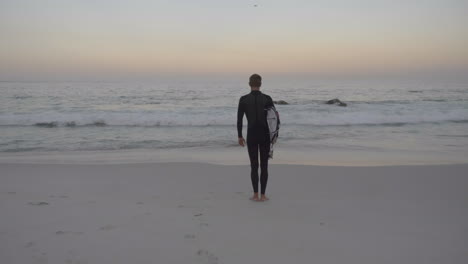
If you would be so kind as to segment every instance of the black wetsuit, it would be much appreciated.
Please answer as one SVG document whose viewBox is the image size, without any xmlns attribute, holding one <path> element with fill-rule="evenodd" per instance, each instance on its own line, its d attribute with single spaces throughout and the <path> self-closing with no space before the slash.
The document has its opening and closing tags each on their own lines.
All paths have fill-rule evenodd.
<svg viewBox="0 0 468 264">
<path fill-rule="evenodd" d="M 271 97 L 262 93 L 259 91 L 252 91 L 252 92 L 241 97 L 239 101 L 237 120 L 238 137 L 241 138 L 242 136 L 243 116 L 246 115 L 248 123 L 247 136 L 247 144 L 251 167 L 251 177 L 253 189 L 256 194 L 258 191 L 258 166 L 259 168 L 258 154 L 260 151 L 260 157 L 261 173 L 260 177 L 261 187 L 261 194 L 265 194 L 266 187 L 268 179 L 268 157 L 270 149 L 270 142 L 269 131 L 266 119 L 265 110 L 266 107 L 273 106 L 273 101 Z"/>
</svg>

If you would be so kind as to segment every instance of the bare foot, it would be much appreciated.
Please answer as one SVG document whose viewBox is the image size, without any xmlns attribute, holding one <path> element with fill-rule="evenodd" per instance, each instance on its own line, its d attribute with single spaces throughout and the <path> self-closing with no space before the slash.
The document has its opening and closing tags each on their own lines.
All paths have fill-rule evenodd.
<svg viewBox="0 0 468 264">
<path fill-rule="evenodd" d="M 254 193 L 254 194 L 250 199 L 250 200 L 255 201 L 260 201 L 259 196 L 258 198 L 258 193 Z"/>
<path fill-rule="evenodd" d="M 264 195 L 261 195 L 260 201 L 266 201 L 270 199 Z"/>
</svg>

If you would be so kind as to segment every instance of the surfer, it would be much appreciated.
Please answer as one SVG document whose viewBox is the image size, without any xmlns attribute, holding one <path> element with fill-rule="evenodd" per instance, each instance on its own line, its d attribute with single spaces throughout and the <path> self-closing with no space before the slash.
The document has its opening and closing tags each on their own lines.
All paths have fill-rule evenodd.
<svg viewBox="0 0 468 264">
<path fill-rule="evenodd" d="M 237 120 L 238 142 L 243 148 L 246 143 L 242 135 L 243 119 L 244 114 L 246 115 L 248 123 L 247 130 L 247 145 L 251 168 L 251 178 L 254 195 L 249 199 L 256 201 L 264 201 L 268 200 L 265 194 L 268 178 L 268 162 L 270 147 L 270 139 L 267 121 L 265 114 L 265 109 L 274 106 L 272 98 L 269 96 L 259 91 L 262 83 L 261 75 L 253 74 L 249 79 L 249 85 L 251 89 L 250 93 L 241 97 L 239 101 Z M 261 197 L 259 197 L 258 190 L 258 184 L 259 178 L 258 174 L 259 162 L 259 152 L 260 154 L 260 164 L 261 172 L 260 176 L 261 192 Z"/>
</svg>

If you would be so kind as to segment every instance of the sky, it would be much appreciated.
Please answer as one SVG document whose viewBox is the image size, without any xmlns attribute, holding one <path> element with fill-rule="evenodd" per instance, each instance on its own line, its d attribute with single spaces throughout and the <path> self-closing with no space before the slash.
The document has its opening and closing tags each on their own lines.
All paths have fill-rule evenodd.
<svg viewBox="0 0 468 264">
<path fill-rule="evenodd" d="M 257 1 L 199 0 L 162 1 L 153 0 L 0 0 L 0 77 L 13 76 L 74 73 L 79 74 L 165 74 L 184 73 L 188 74 L 269 73 L 289 73 L 349 75 L 367 73 L 430 72 L 439 71 L 464 71 L 468 69 L 468 0 L 314 0 L 261 0 Z"/>
</svg>

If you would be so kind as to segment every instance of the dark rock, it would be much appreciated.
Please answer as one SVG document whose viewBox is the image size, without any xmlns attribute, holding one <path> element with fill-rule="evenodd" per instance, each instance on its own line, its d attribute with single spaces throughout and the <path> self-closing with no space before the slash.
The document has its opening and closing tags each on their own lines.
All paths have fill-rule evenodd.
<svg viewBox="0 0 468 264">
<path fill-rule="evenodd" d="M 104 122 L 106 121 L 100 120 L 98 121 L 93 122 L 93 125 L 100 127 L 108 125 Z"/>
<path fill-rule="evenodd" d="M 346 107 L 347 105 L 346 103 L 342 102 L 338 99 L 331 99 L 333 100 L 329 100 L 324 103 L 329 104 L 335 104 L 339 106 Z"/>
<path fill-rule="evenodd" d="M 56 122 L 41 122 L 34 124 L 39 127 L 43 127 L 50 128 L 57 127 L 58 125 L 58 123 Z"/>
<path fill-rule="evenodd" d="M 280 101 L 273 101 L 274 104 L 283 105 L 287 105 L 290 103 L 287 103 L 287 102 L 283 100 L 278 100 Z"/>
</svg>

